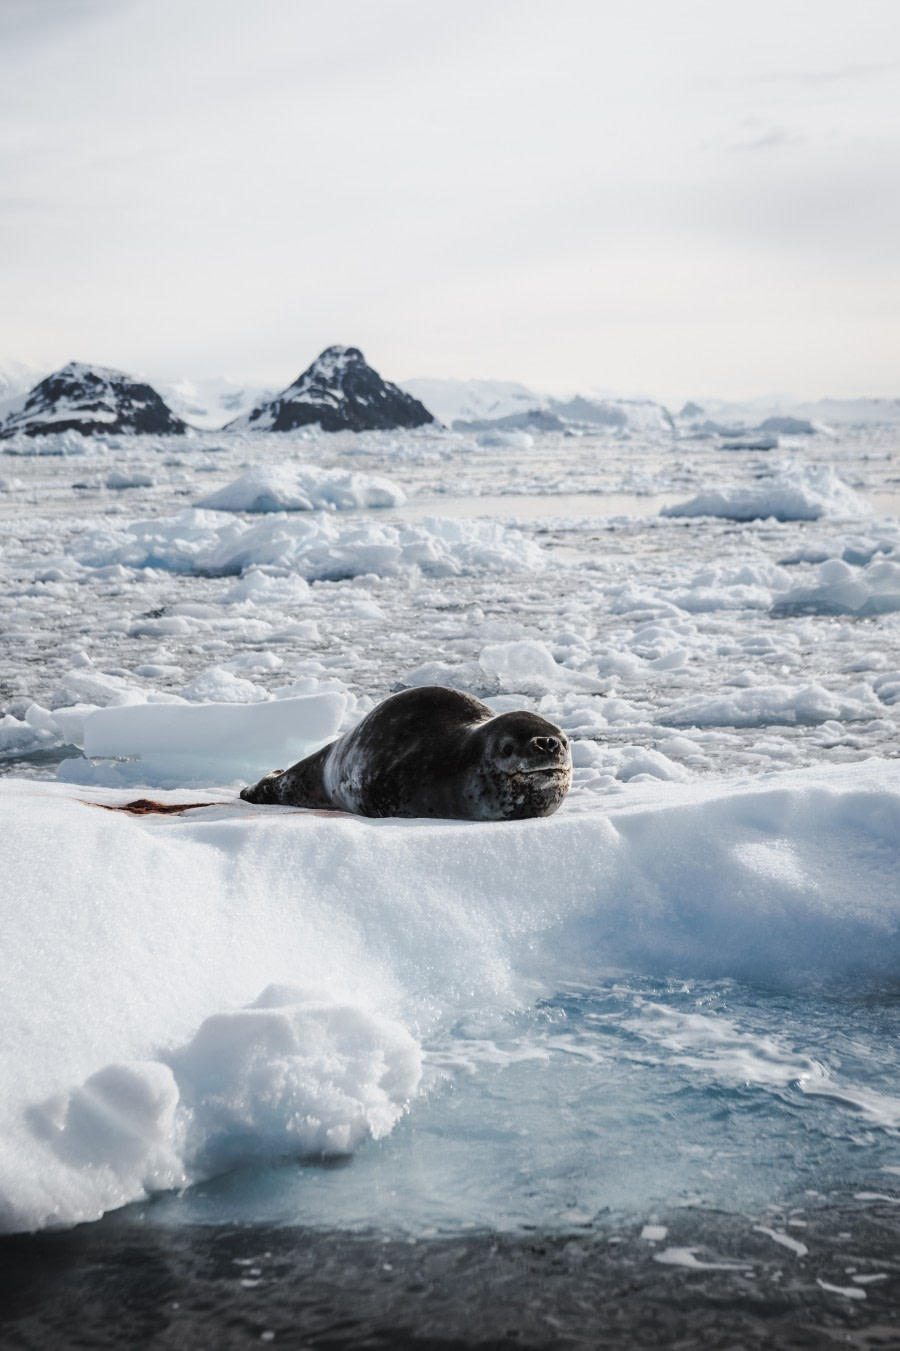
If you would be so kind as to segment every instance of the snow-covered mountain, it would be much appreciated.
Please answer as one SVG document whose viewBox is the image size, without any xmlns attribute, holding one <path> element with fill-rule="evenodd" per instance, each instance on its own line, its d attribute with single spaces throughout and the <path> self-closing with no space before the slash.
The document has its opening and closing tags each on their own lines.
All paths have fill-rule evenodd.
<svg viewBox="0 0 900 1351">
<path fill-rule="evenodd" d="M 578 395 L 568 400 L 550 399 L 547 405 L 548 410 L 569 425 L 596 426 L 644 431 L 671 431 L 674 426 L 673 418 L 664 405 L 649 399 L 594 398 Z"/>
<path fill-rule="evenodd" d="M 576 395 L 563 399 L 540 393 L 519 383 L 478 379 L 468 380 L 422 379 L 406 380 L 403 387 L 427 403 L 441 421 L 459 431 L 526 429 L 534 431 L 563 431 L 577 428 L 587 430 L 601 428 L 642 431 L 671 430 L 675 423 L 665 406 L 651 400 Z"/>
<path fill-rule="evenodd" d="M 801 434 L 804 429 L 796 426 L 789 428 L 788 423 L 805 423 L 813 428 L 832 425 L 837 426 L 895 425 L 900 424 L 900 398 L 878 397 L 844 399 L 838 398 L 825 398 L 817 400 L 804 400 L 785 395 L 775 395 L 743 401 L 700 400 L 686 404 L 677 415 L 677 422 L 699 425 L 707 420 L 718 425 L 733 428 L 761 427 L 785 433 Z"/>
<path fill-rule="evenodd" d="M 5 404 L 9 400 L 28 391 L 47 373 L 46 367 L 40 368 L 17 361 L 0 361 L 0 404 Z M 0 408 L 0 415 L 6 409 Z"/>
<path fill-rule="evenodd" d="M 319 424 L 325 432 L 345 430 L 360 431 L 411 428 L 434 422 L 434 417 L 417 399 L 384 379 L 365 362 L 362 352 L 355 347 L 333 346 L 326 349 L 294 383 L 276 397 L 259 403 L 247 414 L 227 424 L 229 428 L 287 432 L 301 426 Z"/>
<path fill-rule="evenodd" d="M 417 378 L 401 382 L 401 387 L 431 410 L 436 418 L 447 426 L 451 426 L 457 421 L 467 422 L 497 419 L 524 413 L 543 406 L 546 397 L 518 382 L 481 379 L 469 379 Z"/>
<path fill-rule="evenodd" d="M 0 421 L 0 439 L 22 434 L 33 436 L 73 430 L 88 435 L 99 433 L 134 433 L 181 434 L 187 430 L 185 423 L 175 415 L 152 387 L 116 370 L 72 362 L 37 383 L 28 393 L 6 402 Z"/>
<path fill-rule="evenodd" d="M 223 377 L 207 377 L 194 379 L 183 376 L 177 379 L 157 379 L 153 384 L 175 414 L 197 428 L 212 430 L 221 428 L 227 423 L 251 411 L 255 406 L 273 399 L 276 393 L 274 388 L 250 382 L 243 382 Z"/>
</svg>

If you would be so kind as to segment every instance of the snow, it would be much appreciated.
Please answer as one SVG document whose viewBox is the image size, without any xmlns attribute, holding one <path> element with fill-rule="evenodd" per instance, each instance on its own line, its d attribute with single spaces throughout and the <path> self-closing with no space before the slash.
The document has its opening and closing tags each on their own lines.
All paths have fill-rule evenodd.
<svg viewBox="0 0 900 1351">
<path fill-rule="evenodd" d="M 53 373 L 29 391 L 7 402 L 0 416 L 0 438 L 70 431 L 88 434 L 109 431 L 152 431 L 170 434 L 182 434 L 187 430 L 146 383 L 112 369 L 73 361 Z"/>
<path fill-rule="evenodd" d="M 401 380 L 400 387 L 424 404 L 438 420 L 448 426 L 457 421 L 475 421 L 499 418 L 519 413 L 526 413 L 543 405 L 544 396 L 517 382 L 479 379 L 461 380 L 430 378 Z"/>
<path fill-rule="evenodd" d="M 710 515 L 741 521 L 768 518 L 784 521 L 799 520 L 816 520 L 825 515 L 851 518 L 869 515 L 869 509 L 859 496 L 848 487 L 831 467 L 787 462 L 752 485 L 708 489 L 683 503 L 663 508 L 661 514 L 669 516 L 687 516 Z"/>
<path fill-rule="evenodd" d="M 139 758 L 141 763 L 136 772 L 144 784 L 183 783 L 198 780 L 229 782 L 235 779 L 255 780 L 281 760 L 288 766 L 337 736 L 348 705 L 347 697 L 333 691 L 320 694 L 251 704 L 243 702 L 185 704 L 175 703 L 115 706 L 94 710 L 84 718 L 83 733 L 77 742 L 92 761 Z"/>
<path fill-rule="evenodd" d="M 606 427 L 618 430 L 625 428 L 646 433 L 669 432 L 674 424 L 663 406 L 650 400 L 577 395 L 560 398 L 537 392 L 516 382 L 478 379 L 458 380 L 422 378 L 404 381 L 401 387 L 418 399 L 445 425 L 480 433 L 479 440 L 484 445 L 526 446 L 529 442 L 515 439 L 530 434 L 513 428 L 541 424 L 541 415 L 559 427 Z"/>
<path fill-rule="evenodd" d="M 887 559 L 872 560 L 863 567 L 855 569 L 842 559 L 831 559 L 819 565 L 814 583 L 792 587 L 778 597 L 777 608 L 782 613 L 852 614 L 862 617 L 900 610 L 900 563 Z"/>
<path fill-rule="evenodd" d="M 325 515 L 302 521 L 276 513 L 273 519 L 251 524 L 210 511 L 192 510 L 175 517 L 134 522 L 119 528 L 106 526 L 87 532 L 75 545 L 72 562 L 93 569 L 119 565 L 131 568 L 151 568 L 213 576 L 239 576 L 254 567 L 276 567 L 312 580 L 340 579 L 366 575 L 393 576 L 412 569 L 440 577 L 480 571 L 508 573 L 526 566 L 538 571 L 542 565 L 541 549 L 518 531 L 507 529 L 495 522 L 429 518 L 420 523 L 400 526 L 365 520 L 339 526 Z"/>
<path fill-rule="evenodd" d="M 319 509 L 346 509 L 369 507 L 395 507 L 403 504 L 406 498 L 402 489 L 383 477 L 355 471 L 343 472 L 322 469 L 313 465 L 277 465 L 273 466 L 259 466 L 249 470 L 235 481 L 198 502 L 197 506 L 217 510 L 250 512 L 307 511 Z"/>
<path fill-rule="evenodd" d="M 529 979 L 579 978 L 602 964 L 652 967 L 672 962 L 704 976 L 886 975 L 900 960 L 900 765 L 874 760 L 835 772 L 799 772 L 756 783 L 731 781 L 710 786 L 645 784 L 641 794 L 602 813 L 574 804 L 550 819 L 511 824 L 396 822 L 248 807 L 229 794 L 213 793 L 219 803 L 175 818 L 133 818 L 97 808 L 123 795 L 37 783 L 0 782 L 3 816 L 4 930 L 12 960 L 5 973 L 0 1209 L 6 1229 L 81 1221 L 154 1190 L 216 1174 L 254 1158 L 347 1153 L 388 1132 L 414 1103 L 429 1040 L 465 1006 L 524 1000 Z M 635 1009 L 642 1035 L 689 1058 L 694 1068 L 761 1084 L 813 1080 L 807 1088 L 852 1100 L 873 1118 L 900 1123 L 900 1098 L 867 1100 L 805 1058 L 700 1013 L 685 1018 L 648 1004 Z M 136 744 L 123 709 L 95 715 L 105 751 L 134 747 L 150 726 L 136 718 Z M 201 752 L 210 725 L 194 711 Z"/>
<path fill-rule="evenodd" d="M 614 1214 L 661 1232 L 652 1256 L 712 1271 L 730 1249 L 687 1244 L 668 1218 L 673 1205 L 739 1210 L 756 1244 L 801 1256 L 785 1214 L 808 1177 L 858 1198 L 881 1195 L 900 1123 L 900 1063 L 892 997 L 900 948 L 900 759 L 900 541 L 896 429 L 871 425 L 805 440 L 782 464 L 649 425 L 641 432 L 460 434 L 434 426 L 405 433 L 203 432 L 180 438 L 66 434 L 4 442 L 0 504 L 0 854 L 4 948 L 0 1066 L 0 1215 L 7 1230 L 77 1223 L 155 1193 L 241 1170 L 236 1218 L 255 1219 L 267 1204 L 290 1221 L 417 1233 L 569 1223 Z M 528 707 L 560 725 L 573 742 L 573 788 L 556 817 L 521 823 L 382 821 L 244 804 L 237 790 L 345 732 L 391 690 L 437 682 L 472 691 L 498 710 Z M 142 796 L 191 807 L 181 815 L 137 816 L 103 809 Z M 724 510 L 660 515 L 659 505 L 707 495 Z M 353 1157 L 349 1169 L 293 1169 L 281 1160 Z M 206 1205 L 190 1191 L 172 1207 Z"/>
<path fill-rule="evenodd" d="M 208 430 L 220 429 L 229 421 L 246 414 L 253 407 L 274 397 L 275 390 L 260 384 L 250 384 L 225 377 L 192 378 L 185 375 L 173 380 L 170 376 L 151 379 L 151 383 L 175 414 L 193 427 Z"/>
</svg>

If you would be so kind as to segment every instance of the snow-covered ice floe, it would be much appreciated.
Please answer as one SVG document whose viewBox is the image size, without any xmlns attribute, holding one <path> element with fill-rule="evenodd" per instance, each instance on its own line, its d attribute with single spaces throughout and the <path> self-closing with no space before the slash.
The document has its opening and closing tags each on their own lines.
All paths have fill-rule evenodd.
<svg viewBox="0 0 900 1351">
<path fill-rule="evenodd" d="M 116 565 L 215 576 L 239 575 L 251 566 L 279 567 L 312 580 L 339 580 L 365 574 L 392 576 L 414 569 L 439 578 L 471 572 L 501 572 L 542 569 L 546 553 L 523 533 L 490 520 L 428 518 L 421 522 L 394 526 L 364 517 L 343 524 L 321 513 L 310 516 L 275 514 L 253 524 L 211 511 L 190 510 L 177 517 L 134 522 L 126 526 L 104 526 L 81 535 L 72 552 L 78 565 L 94 568 Z"/>
<path fill-rule="evenodd" d="M 174 817 L 138 817 L 102 809 L 127 799 L 122 793 L 40 782 L 0 781 L 4 977 L 0 1133 L 0 1220 L 7 1231 L 87 1220 L 155 1190 L 176 1187 L 253 1160 L 345 1154 L 390 1132 L 405 1112 L 414 1112 L 428 1048 L 458 1017 L 534 1001 L 535 992 L 616 968 L 789 982 L 809 975 L 871 979 L 897 971 L 900 947 L 900 763 L 871 759 L 859 764 L 692 784 L 641 783 L 604 811 L 592 797 L 572 798 L 552 819 L 500 824 L 384 820 L 251 806 L 220 790 L 203 794 L 209 805 Z M 800 1082 L 806 1092 L 834 1097 L 882 1124 L 900 1125 L 900 1101 L 846 1090 L 806 1056 L 752 1041 L 730 1022 L 636 1001 L 632 1020 L 637 1036 L 716 1074 L 770 1083 Z M 183 790 L 167 801 L 198 800 Z"/>
<path fill-rule="evenodd" d="M 394 507 L 402 505 L 407 499 L 404 491 L 385 477 L 354 471 L 327 469 L 307 464 L 255 466 L 230 484 L 198 501 L 197 507 L 228 511 L 244 511 L 252 513 Z"/>
<path fill-rule="evenodd" d="M 866 617 L 900 610 L 900 562 L 890 558 L 874 559 L 862 567 L 853 567 L 842 559 L 834 558 L 820 564 L 815 582 L 791 587 L 776 598 L 774 610 L 779 613 L 849 614 Z"/>
<path fill-rule="evenodd" d="M 755 484 L 713 488 L 702 491 L 688 501 L 663 507 L 660 514 L 668 517 L 715 516 L 740 521 L 771 518 L 781 521 L 817 520 L 825 516 L 848 518 L 864 517 L 871 514 L 871 507 L 843 481 L 832 467 L 827 465 L 809 465 L 788 461 L 763 476 Z"/>
</svg>

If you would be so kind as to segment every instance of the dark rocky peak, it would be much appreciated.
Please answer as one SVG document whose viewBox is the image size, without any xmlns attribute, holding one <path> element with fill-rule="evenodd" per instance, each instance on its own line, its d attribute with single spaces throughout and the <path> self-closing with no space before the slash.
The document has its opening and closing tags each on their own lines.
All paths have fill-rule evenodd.
<svg viewBox="0 0 900 1351">
<path fill-rule="evenodd" d="M 77 362 L 71 362 L 38 383 L 25 395 L 10 403 L 0 424 L 0 439 L 19 435 L 35 436 L 73 430 L 85 435 L 116 433 L 183 434 L 187 429 L 186 424 L 176 417 L 152 387 L 116 370 Z"/>
<path fill-rule="evenodd" d="M 367 363 L 361 351 L 356 347 L 330 346 L 294 382 L 275 398 L 258 404 L 250 413 L 228 425 L 233 428 L 279 431 L 289 431 L 302 426 L 319 424 L 326 432 L 380 430 L 418 427 L 436 421 L 423 404 L 395 385 L 385 380 Z"/>
</svg>

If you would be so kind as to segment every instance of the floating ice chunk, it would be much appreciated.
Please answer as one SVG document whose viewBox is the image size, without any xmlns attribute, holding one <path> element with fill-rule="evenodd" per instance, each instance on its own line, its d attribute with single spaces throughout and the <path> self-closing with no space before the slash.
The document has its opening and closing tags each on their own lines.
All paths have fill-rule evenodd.
<svg viewBox="0 0 900 1351">
<path fill-rule="evenodd" d="M 32 704 L 26 712 L 26 718 L 19 718 L 8 712 L 0 720 L 0 757 L 15 757 L 29 754 L 35 751 L 64 744 L 64 740 L 52 715 L 40 705 Z"/>
<path fill-rule="evenodd" d="M 181 696 L 186 700 L 197 703 L 241 704 L 265 702 L 269 697 L 267 692 L 258 685 L 222 667 L 212 667 L 200 673 L 181 690 Z"/>
<path fill-rule="evenodd" d="M 642 746 L 624 746 L 617 749 L 614 756 L 615 764 L 614 772 L 616 779 L 626 782 L 640 775 L 665 781 L 683 782 L 689 778 L 689 773 L 683 766 L 671 760 L 663 753 L 650 747 Z"/>
<path fill-rule="evenodd" d="M 527 694 L 540 695 L 559 689 L 569 690 L 573 688 L 598 692 L 606 691 L 607 686 L 596 679 L 557 663 L 547 646 L 538 640 L 522 640 L 504 643 L 490 644 L 482 648 L 479 660 L 480 665 L 487 674 L 496 678 L 502 690 Z"/>
<path fill-rule="evenodd" d="M 900 671 L 887 671 L 873 681 L 873 687 L 878 697 L 883 703 L 891 705 L 900 702 Z"/>
<path fill-rule="evenodd" d="M 337 736 L 346 708 L 346 697 L 335 691 L 256 703 L 147 704 L 96 710 L 84 719 L 84 751 L 90 759 L 139 757 L 143 782 L 228 782 L 238 778 L 252 779 L 273 768 L 288 766 Z"/>
<path fill-rule="evenodd" d="M 531 537 L 488 519 L 473 520 L 430 518 L 416 524 L 391 525 L 369 518 L 339 523 L 327 515 L 288 516 L 279 514 L 251 523 L 210 511 L 192 510 L 177 517 L 135 522 L 123 528 L 108 527 L 86 532 L 75 546 L 78 564 L 92 568 L 116 565 L 218 576 L 238 576 L 250 569 L 269 568 L 297 573 L 309 580 L 340 580 L 368 573 L 392 577 L 415 569 L 439 577 L 487 572 L 539 571 L 546 567 L 547 554 Z"/>
<path fill-rule="evenodd" d="M 510 429 L 485 430 L 476 436 L 477 444 L 484 447 L 508 447 L 518 449 L 530 449 L 534 444 L 534 439 L 531 434 L 522 430 Z"/>
<path fill-rule="evenodd" d="M 778 1244 L 790 1250 L 800 1257 L 806 1256 L 809 1250 L 807 1245 L 780 1230 L 776 1230 L 762 1225 L 754 1225 L 754 1232 L 759 1232 L 770 1238 Z"/>
<path fill-rule="evenodd" d="M 60 688 L 52 697 L 53 704 L 59 707 L 79 703 L 88 703 L 101 706 L 112 704 L 126 704 L 146 701 L 146 693 L 132 685 L 122 676 L 81 667 L 64 673 Z"/>
<path fill-rule="evenodd" d="M 575 740 L 572 744 L 572 754 L 573 766 L 577 769 L 592 769 L 599 773 L 613 776 L 616 780 L 626 782 L 641 776 L 666 781 L 686 781 L 690 776 L 684 766 L 670 759 L 658 750 L 644 746 L 611 746 L 591 740 Z"/>
<path fill-rule="evenodd" d="M 403 490 L 386 478 L 353 471 L 321 468 L 313 465 L 280 464 L 253 467 L 235 481 L 198 502 L 200 508 L 258 513 L 323 509 L 383 508 L 402 505 L 407 499 Z"/>
<path fill-rule="evenodd" d="M 900 563 L 880 558 L 858 569 L 843 561 L 833 557 L 819 566 L 817 583 L 793 587 L 778 598 L 773 608 L 776 613 L 787 614 L 805 613 L 822 614 L 850 613 L 861 617 L 900 611 Z"/>
<path fill-rule="evenodd" d="M 857 1286 L 845 1287 L 838 1286 L 827 1282 L 819 1278 L 816 1278 L 819 1286 L 826 1292 L 838 1294 L 846 1298 L 859 1300 L 867 1298 L 865 1290 Z"/>
<path fill-rule="evenodd" d="M 188 1044 L 161 1061 L 112 1063 L 91 1074 L 84 1083 L 30 1108 L 26 1115 L 34 1138 L 50 1148 L 63 1177 L 79 1191 L 86 1179 L 100 1212 L 146 1196 L 147 1192 L 180 1186 L 255 1159 L 348 1155 L 366 1138 L 380 1138 L 391 1131 L 417 1089 L 422 1073 L 422 1049 L 401 1023 L 332 997 L 287 987 L 269 987 L 250 1008 L 208 1016 Z"/>
<path fill-rule="evenodd" d="M 114 470 L 106 478 L 105 485 L 108 489 L 117 490 L 122 490 L 135 488 L 150 487 L 154 485 L 154 480 L 152 476 L 144 472 L 136 471 L 127 472 Z"/>
<path fill-rule="evenodd" d="M 710 696 L 700 695 L 664 710 L 659 716 L 659 722 L 667 726 L 686 727 L 722 726 L 739 727 L 769 726 L 778 724 L 811 726 L 831 720 L 846 721 L 859 721 L 877 717 L 884 709 L 872 690 L 858 688 L 855 692 L 842 694 L 830 691 L 817 684 L 799 686 L 783 684 L 736 690 L 727 694 Z"/>
<path fill-rule="evenodd" d="M 483 699 L 492 698 L 500 694 L 501 685 L 496 673 L 487 673 L 478 661 L 470 661 L 458 663 L 433 660 L 424 663 L 404 675 L 398 683 L 401 688 L 414 688 L 433 685 L 444 685 L 473 694 Z"/>
<path fill-rule="evenodd" d="M 654 1255 L 653 1260 L 662 1264 L 684 1267 L 694 1270 L 736 1270 L 745 1271 L 752 1270 L 752 1263 L 727 1261 L 721 1262 L 700 1260 L 695 1256 L 697 1249 L 693 1247 L 670 1247 Z"/>
<path fill-rule="evenodd" d="M 872 510 L 828 465 L 807 465 L 787 461 L 774 473 L 767 475 L 752 486 L 733 486 L 707 490 L 685 502 L 662 507 L 660 515 L 672 517 L 697 516 L 716 516 L 739 521 L 772 518 L 783 521 L 800 520 L 816 520 L 824 516 L 851 518 L 870 515 Z"/>
<path fill-rule="evenodd" d="M 381 1138 L 393 1128 L 418 1085 L 422 1070 L 422 1049 L 402 1024 L 352 1005 L 286 987 L 271 987 L 249 1008 L 206 1018 L 190 1043 L 171 1058 L 191 1120 L 188 1155 L 200 1173 L 221 1172 L 251 1159 L 284 1156 L 331 1156 L 351 1153 L 366 1137 Z"/>
<path fill-rule="evenodd" d="M 547 645 L 540 641 L 523 639 L 504 643 L 487 644 L 482 649 L 478 661 L 451 663 L 438 660 L 429 661 L 403 676 L 402 686 L 408 688 L 437 684 L 443 684 L 488 698 L 511 694 L 539 697 L 555 691 L 569 692 L 573 689 L 594 692 L 606 692 L 608 684 L 558 663 Z M 622 663 L 629 672 L 641 665 L 640 661 L 625 656 Z"/>
<path fill-rule="evenodd" d="M 305 579 L 295 574 L 273 575 L 259 568 L 250 568 L 221 598 L 222 604 L 236 604 L 249 603 L 276 606 L 290 606 L 307 601 L 310 595 L 310 588 Z"/>
</svg>

